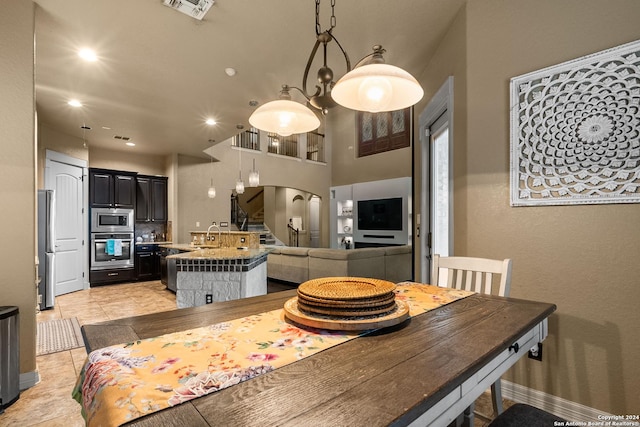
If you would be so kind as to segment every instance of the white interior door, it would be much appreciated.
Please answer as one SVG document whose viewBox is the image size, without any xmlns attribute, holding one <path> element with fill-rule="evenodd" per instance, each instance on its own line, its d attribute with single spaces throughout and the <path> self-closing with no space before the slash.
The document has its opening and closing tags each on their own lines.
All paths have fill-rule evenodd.
<svg viewBox="0 0 640 427">
<path fill-rule="evenodd" d="M 84 278 L 86 259 L 84 232 L 85 228 L 85 216 L 83 206 L 83 168 L 81 167 L 60 162 L 46 158 L 45 188 L 55 190 L 55 197 L 54 246 L 55 252 L 54 259 L 55 279 L 54 292 L 56 296 L 84 289 Z"/>
</svg>

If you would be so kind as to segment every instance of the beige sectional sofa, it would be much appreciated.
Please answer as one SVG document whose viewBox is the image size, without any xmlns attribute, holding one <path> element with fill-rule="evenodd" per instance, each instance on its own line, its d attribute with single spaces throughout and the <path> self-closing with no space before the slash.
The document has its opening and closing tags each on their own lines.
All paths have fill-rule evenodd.
<svg viewBox="0 0 640 427">
<path fill-rule="evenodd" d="M 335 276 L 369 277 L 391 281 L 395 283 L 406 280 L 410 280 L 412 275 L 412 247 L 408 245 L 371 248 L 363 248 L 347 250 L 339 249 L 273 246 L 267 260 L 267 276 L 270 278 L 299 284 L 308 280 L 322 277 Z"/>
</svg>

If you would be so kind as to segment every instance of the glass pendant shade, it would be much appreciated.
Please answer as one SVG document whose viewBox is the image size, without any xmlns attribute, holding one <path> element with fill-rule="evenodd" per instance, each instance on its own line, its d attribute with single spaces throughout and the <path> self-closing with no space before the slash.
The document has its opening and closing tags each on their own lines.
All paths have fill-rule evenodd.
<svg viewBox="0 0 640 427">
<path fill-rule="evenodd" d="M 383 63 L 375 63 L 360 66 L 346 74 L 339 80 L 331 91 L 331 95 L 337 103 L 347 108 L 359 111 L 375 112 L 400 110 L 412 106 L 421 100 L 424 94 L 424 90 L 413 76 L 401 68 Z"/>
<path fill-rule="evenodd" d="M 259 184 L 259 173 L 255 168 L 255 159 L 253 159 L 253 168 L 249 174 L 249 186 L 253 187 L 257 187 Z"/>
<path fill-rule="evenodd" d="M 209 198 L 213 198 L 212 199 L 216 197 L 216 191 L 215 187 L 211 186 L 212 187 L 209 187 L 207 194 Z"/>
<path fill-rule="evenodd" d="M 236 181 L 236 184 L 235 188 L 237 193 L 239 194 L 243 194 L 245 190 L 244 182 L 240 179 Z"/>
<path fill-rule="evenodd" d="M 213 177 L 213 156 L 211 159 L 212 173 L 212 175 L 210 185 L 207 192 L 208 198 L 212 198 L 211 199 L 215 198 L 216 194 L 216 190 L 214 186 Z"/>
<path fill-rule="evenodd" d="M 249 175 L 249 186 L 253 187 L 257 187 L 259 184 L 259 172 L 254 170 L 255 171 L 251 171 Z"/>
<path fill-rule="evenodd" d="M 282 136 L 288 136 L 293 134 L 304 133 L 317 129 L 320 125 L 320 121 L 314 113 L 307 107 L 299 103 L 290 100 L 282 99 L 269 102 L 256 109 L 253 114 L 249 117 L 249 123 L 254 127 L 267 132 L 276 133 Z"/>
</svg>

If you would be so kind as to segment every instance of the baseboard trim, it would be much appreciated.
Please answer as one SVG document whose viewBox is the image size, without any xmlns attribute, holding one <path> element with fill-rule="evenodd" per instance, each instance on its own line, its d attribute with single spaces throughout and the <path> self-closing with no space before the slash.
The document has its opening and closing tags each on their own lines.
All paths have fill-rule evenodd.
<svg viewBox="0 0 640 427">
<path fill-rule="evenodd" d="M 25 373 L 21 373 L 19 376 L 19 387 L 20 391 L 25 390 L 34 386 L 40 382 L 39 372 L 37 371 L 33 371 Z"/>
<path fill-rule="evenodd" d="M 501 380 L 502 392 L 503 398 L 511 400 L 515 402 L 528 404 L 546 411 L 563 418 L 568 421 L 581 422 L 598 421 L 602 421 L 602 416 L 610 416 L 611 414 L 574 402 L 517 384 L 506 380 Z"/>
</svg>

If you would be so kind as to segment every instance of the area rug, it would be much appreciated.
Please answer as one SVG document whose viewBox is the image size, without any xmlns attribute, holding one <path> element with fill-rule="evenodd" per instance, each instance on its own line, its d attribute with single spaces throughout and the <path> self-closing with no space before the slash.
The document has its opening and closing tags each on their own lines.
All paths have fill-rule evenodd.
<svg viewBox="0 0 640 427">
<path fill-rule="evenodd" d="M 37 345 L 36 354 L 37 356 L 69 350 L 83 346 L 84 342 L 78 320 L 75 318 L 59 319 L 37 323 Z"/>
</svg>

